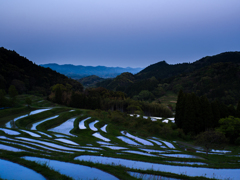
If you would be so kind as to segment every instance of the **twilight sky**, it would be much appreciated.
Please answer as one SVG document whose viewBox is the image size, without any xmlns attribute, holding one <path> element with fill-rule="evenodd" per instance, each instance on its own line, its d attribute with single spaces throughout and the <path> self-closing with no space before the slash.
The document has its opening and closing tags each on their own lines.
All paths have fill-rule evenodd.
<svg viewBox="0 0 240 180">
<path fill-rule="evenodd" d="M 169 64 L 173 64 L 185 62 L 192 62 L 208 55 L 213 55 L 227 51 L 240 51 L 240 0 L 69 0 L 2 0 L 0 3 L 0 46 L 13 50 L 37 64 L 53 63 L 98 66 L 96 65 L 127 67 L 145 67 L 151 64 L 164 60 Z"/>
</svg>

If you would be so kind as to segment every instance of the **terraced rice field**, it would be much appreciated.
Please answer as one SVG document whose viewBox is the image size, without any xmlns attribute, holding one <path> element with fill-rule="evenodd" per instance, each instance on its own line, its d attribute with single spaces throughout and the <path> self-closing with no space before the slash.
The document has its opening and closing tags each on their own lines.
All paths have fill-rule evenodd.
<svg viewBox="0 0 240 180">
<path fill-rule="evenodd" d="M 189 177 L 194 178 L 198 176 L 203 176 L 199 179 L 207 178 L 226 179 L 240 179 L 240 169 L 233 169 L 229 168 L 215 169 L 216 165 L 207 159 L 205 155 L 202 151 L 196 152 L 188 152 L 180 148 L 176 142 L 170 142 L 157 137 L 149 137 L 147 138 L 139 137 L 125 130 L 116 130 L 112 133 L 114 125 L 111 125 L 103 120 L 88 116 L 86 112 L 82 110 L 65 108 L 43 108 L 33 109 L 30 113 L 22 115 L 15 114 L 15 117 L 3 124 L 0 129 L 0 162 L 1 166 L 0 177 L 4 179 L 49 179 L 53 178 L 62 179 L 100 179 L 104 180 L 119 179 L 184 179 L 184 177 Z M 224 161 L 236 163 L 240 162 L 240 158 L 230 152 L 213 151 L 211 157 L 222 159 Z"/>
</svg>

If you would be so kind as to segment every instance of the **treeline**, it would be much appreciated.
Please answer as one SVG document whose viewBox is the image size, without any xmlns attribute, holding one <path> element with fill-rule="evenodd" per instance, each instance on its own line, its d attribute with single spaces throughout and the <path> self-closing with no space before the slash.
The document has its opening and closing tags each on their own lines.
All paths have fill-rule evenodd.
<svg viewBox="0 0 240 180">
<path fill-rule="evenodd" d="M 118 110 L 122 112 L 141 114 L 152 116 L 172 117 L 172 112 L 169 108 L 157 103 L 150 103 L 142 101 L 137 101 L 126 97 L 126 94 L 120 91 L 111 91 L 101 87 L 97 88 L 88 88 L 83 91 L 74 91 L 69 87 L 65 86 L 61 84 L 55 84 L 51 89 L 52 92 L 49 97 L 50 100 L 59 104 L 64 104 L 64 105 L 78 108 L 95 110 L 96 109 L 106 110 L 111 110 L 113 111 Z"/>
<path fill-rule="evenodd" d="M 195 135 L 205 131 L 209 129 L 213 129 L 220 126 L 219 121 L 219 120 L 223 118 L 230 117 L 228 116 L 240 117 L 240 101 L 236 110 L 232 104 L 228 106 L 222 103 L 217 100 L 210 102 L 206 96 L 203 96 L 199 97 L 194 93 L 185 93 L 181 90 L 180 89 L 178 96 L 178 100 L 176 105 L 176 109 L 175 120 L 177 126 L 182 129 L 186 134 L 191 133 L 189 134 Z"/>
</svg>

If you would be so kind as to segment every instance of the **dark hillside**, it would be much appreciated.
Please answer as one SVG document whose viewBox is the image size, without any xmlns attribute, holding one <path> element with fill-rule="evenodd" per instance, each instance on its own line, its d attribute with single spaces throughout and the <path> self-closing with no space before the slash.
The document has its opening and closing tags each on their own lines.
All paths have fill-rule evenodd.
<svg viewBox="0 0 240 180">
<path fill-rule="evenodd" d="M 159 78 L 163 79 L 178 75 L 179 74 L 188 73 L 193 71 L 215 63 L 222 62 L 228 62 L 239 63 L 240 61 L 240 52 L 225 52 L 220 54 L 212 56 L 207 56 L 199 60 L 192 63 L 186 63 L 171 65 L 168 64 L 164 61 L 159 62 L 155 64 L 153 64 L 144 69 L 134 76 L 138 79 L 146 79 L 150 78 L 154 75 L 158 80 Z"/>
<path fill-rule="evenodd" d="M 149 66 L 135 75 L 136 78 L 139 79 L 147 79 L 153 77 L 153 76 L 157 78 L 158 79 L 163 79 L 171 77 L 184 72 L 187 72 L 191 65 L 187 63 L 172 65 L 167 64 L 165 61 L 162 61 L 155 64 L 153 64 Z"/>
<path fill-rule="evenodd" d="M 217 98 L 226 104 L 236 104 L 240 97 L 240 62 L 236 63 L 237 62 L 219 62 L 221 63 L 216 63 L 200 69 L 188 74 L 181 75 L 176 77 L 169 85 L 168 89 L 173 90 L 175 86 L 180 86 L 186 92 L 195 92 L 199 96 L 205 95 L 211 100 Z"/>
<path fill-rule="evenodd" d="M 205 95 L 211 100 L 217 98 L 227 104 L 235 104 L 240 98 L 240 85 L 239 77 L 240 71 L 239 67 L 240 61 L 240 52 L 226 52 L 213 56 L 208 56 L 192 63 L 185 63 L 173 65 L 170 65 L 163 61 L 149 66 L 137 74 L 132 76 L 131 79 L 121 75 L 114 79 L 110 80 L 105 80 L 97 84 L 97 86 L 103 86 L 108 89 L 122 91 L 131 97 L 140 97 L 143 93 L 147 94 L 148 93 L 151 99 L 163 96 L 166 92 L 171 91 L 177 94 L 180 89 L 182 89 L 187 92 L 195 92 L 198 96 Z M 119 83 L 121 82 L 132 82 L 130 83 Z"/>
<path fill-rule="evenodd" d="M 56 84 L 70 84 L 73 88 L 73 89 L 82 91 L 83 87 L 80 83 L 52 70 L 49 68 L 45 68 L 37 65 L 26 58 L 21 56 L 14 51 L 8 50 L 2 47 L 0 49 L 0 89 L 4 89 L 7 91 L 10 85 L 14 85 L 17 89 L 19 93 L 26 93 L 35 92 L 46 95 L 50 92 L 50 87 Z"/>
</svg>

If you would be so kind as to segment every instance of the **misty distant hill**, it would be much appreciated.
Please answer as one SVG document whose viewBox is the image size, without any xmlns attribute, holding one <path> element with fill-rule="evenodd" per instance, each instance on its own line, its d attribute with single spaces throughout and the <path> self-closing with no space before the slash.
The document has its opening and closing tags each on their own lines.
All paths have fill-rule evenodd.
<svg viewBox="0 0 240 180">
<path fill-rule="evenodd" d="M 49 63 L 51 64 L 45 64 L 39 65 L 43 67 L 48 67 L 58 72 L 74 79 L 79 79 L 88 76 L 94 75 L 98 76 L 102 78 L 113 78 L 119 75 L 124 72 L 129 72 L 133 74 L 135 74 L 141 71 L 144 68 L 134 68 L 126 67 L 128 68 L 115 67 L 97 66 L 95 67 L 91 66 L 87 66 L 77 65 L 67 64 L 61 65 L 53 63 Z"/>
</svg>

